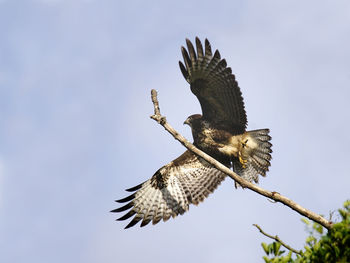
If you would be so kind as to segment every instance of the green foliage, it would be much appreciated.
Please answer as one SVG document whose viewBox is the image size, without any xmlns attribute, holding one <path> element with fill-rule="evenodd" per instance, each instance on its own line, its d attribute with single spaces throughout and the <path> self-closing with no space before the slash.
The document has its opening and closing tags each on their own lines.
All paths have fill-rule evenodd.
<svg viewBox="0 0 350 263">
<path fill-rule="evenodd" d="M 287 256 L 282 256 L 285 252 L 284 250 L 280 250 L 281 246 L 282 245 L 278 242 L 274 242 L 270 244 L 267 244 L 263 242 L 262 245 L 262 246 L 264 250 L 267 255 L 271 255 L 275 256 L 273 258 L 269 258 L 265 256 L 262 258 L 264 259 L 266 263 L 286 263 L 293 262 L 292 259 L 292 252 L 290 251 Z"/>
<path fill-rule="evenodd" d="M 301 254 L 297 254 L 291 251 L 286 255 L 284 250 L 280 250 L 281 244 L 278 242 L 274 242 L 270 244 L 262 243 L 262 246 L 266 256 L 263 257 L 266 263 L 298 263 L 331 262 L 343 263 L 350 262 L 350 200 L 347 200 L 344 204 L 344 209 L 339 209 L 338 211 L 341 218 L 340 222 L 333 224 L 332 228 L 326 233 L 324 233 L 324 229 L 320 224 L 311 222 L 307 219 L 303 218 L 302 220 L 305 224 L 310 235 L 307 237 L 304 249 Z"/>
</svg>

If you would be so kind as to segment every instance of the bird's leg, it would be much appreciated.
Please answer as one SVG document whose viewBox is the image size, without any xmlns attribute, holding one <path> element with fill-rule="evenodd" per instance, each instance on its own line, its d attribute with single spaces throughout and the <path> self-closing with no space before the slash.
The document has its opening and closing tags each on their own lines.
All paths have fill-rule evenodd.
<svg viewBox="0 0 350 263">
<path fill-rule="evenodd" d="M 245 159 L 244 160 L 243 155 L 241 151 L 239 151 L 239 157 L 238 155 L 239 160 L 242 165 L 243 168 L 246 168 L 246 163 L 249 161 Z M 244 142 L 241 142 L 242 146 L 242 149 L 246 147 L 248 140 L 247 138 Z"/>
<path fill-rule="evenodd" d="M 243 168 L 246 168 L 246 165 L 245 164 L 249 161 L 244 159 L 243 160 L 241 152 L 239 152 L 239 158 L 238 156 L 240 163 L 241 163 Z"/>
</svg>

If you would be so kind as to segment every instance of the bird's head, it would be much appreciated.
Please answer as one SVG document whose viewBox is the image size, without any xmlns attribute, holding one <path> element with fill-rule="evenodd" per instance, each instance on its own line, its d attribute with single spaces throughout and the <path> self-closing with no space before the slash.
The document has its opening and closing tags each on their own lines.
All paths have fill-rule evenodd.
<svg viewBox="0 0 350 263">
<path fill-rule="evenodd" d="M 198 120 L 202 118 L 202 115 L 198 114 L 195 114 L 190 116 L 184 121 L 183 125 L 184 124 L 186 124 L 190 126 L 191 128 L 193 124 L 193 123 Z"/>
</svg>

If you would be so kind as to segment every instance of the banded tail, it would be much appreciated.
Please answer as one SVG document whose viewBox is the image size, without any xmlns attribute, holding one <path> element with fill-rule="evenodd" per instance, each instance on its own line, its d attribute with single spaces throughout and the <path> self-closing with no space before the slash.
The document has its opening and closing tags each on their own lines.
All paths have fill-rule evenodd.
<svg viewBox="0 0 350 263">
<path fill-rule="evenodd" d="M 246 132 L 243 136 L 241 141 L 242 145 L 240 149 L 240 158 L 234 158 L 233 163 L 233 169 L 237 174 L 250 182 L 258 183 L 259 179 L 258 174 L 265 177 L 270 165 L 271 155 L 272 150 L 271 149 L 272 145 L 269 141 L 271 140 L 271 136 L 268 135 L 270 129 L 260 129 Z"/>
</svg>

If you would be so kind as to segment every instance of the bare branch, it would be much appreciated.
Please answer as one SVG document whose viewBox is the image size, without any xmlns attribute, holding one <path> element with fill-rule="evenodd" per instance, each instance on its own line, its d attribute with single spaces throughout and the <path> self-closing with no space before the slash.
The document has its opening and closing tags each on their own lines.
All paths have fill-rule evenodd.
<svg viewBox="0 0 350 263">
<path fill-rule="evenodd" d="M 151 97 L 154 107 L 154 115 L 152 116 L 161 116 L 160 111 L 159 105 L 157 97 L 157 91 L 153 89 L 151 91 Z"/>
<path fill-rule="evenodd" d="M 286 248 L 291 251 L 295 253 L 300 255 L 302 254 L 301 251 L 298 251 L 294 249 L 288 245 L 283 242 L 277 235 L 275 236 L 271 236 L 273 235 L 268 234 L 262 230 L 260 226 L 256 224 L 253 224 L 253 226 L 254 226 L 264 235 L 272 239 L 273 239 L 278 242 Z"/>
<path fill-rule="evenodd" d="M 243 187 L 251 190 L 257 193 L 275 201 L 283 204 L 289 207 L 300 214 L 320 224 L 326 228 L 330 230 L 332 223 L 321 216 L 301 206 L 290 199 L 284 196 L 277 192 L 273 191 L 266 190 L 254 184 L 247 181 L 239 176 L 231 170 L 219 162 L 215 159 L 203 152 L 197 148 L 180 134 L 167 122 L 165 117 L 160 114 L 159 105 L 157 97 L 157 92 L 154 90 L 152 90 L 152 100 L 154 107 L 155 114 L 150 117 L 155 120 L 165 128 L 171 135 L 188 149 L 205 160 L 216 168 L 229 176 Z"/>
</svg>

